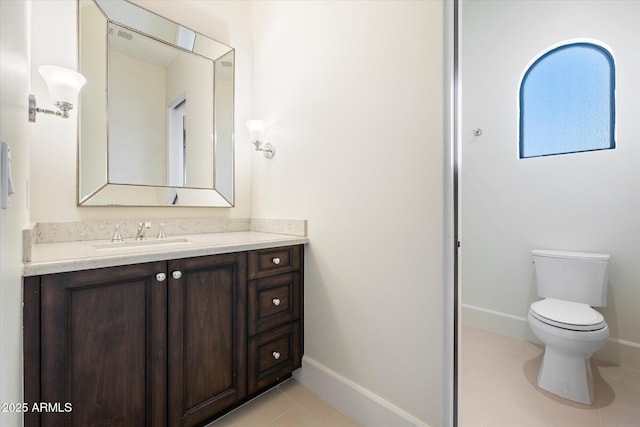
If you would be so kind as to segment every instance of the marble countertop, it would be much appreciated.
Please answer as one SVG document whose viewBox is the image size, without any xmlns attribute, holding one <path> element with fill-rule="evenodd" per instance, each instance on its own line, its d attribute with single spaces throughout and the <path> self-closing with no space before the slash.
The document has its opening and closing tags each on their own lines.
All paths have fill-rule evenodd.
<svg viewBox="0 0 640 427">
<path fill-rule="evenodd" d="M 235 232 L 221 232 L 198 234 L 173 235 L 164 241 L 151 238 L 140 243 L 129 239 L 124 243 L 113 243 L 109 240 L 96 240 L 33 244 L 31 248 L 31 261 L 23 263 L 23 276 L 32 276 L 123 265 L 235 252 L 309 243 L 309 237 L 256 231 L 237 231 Z"/>
</svg>

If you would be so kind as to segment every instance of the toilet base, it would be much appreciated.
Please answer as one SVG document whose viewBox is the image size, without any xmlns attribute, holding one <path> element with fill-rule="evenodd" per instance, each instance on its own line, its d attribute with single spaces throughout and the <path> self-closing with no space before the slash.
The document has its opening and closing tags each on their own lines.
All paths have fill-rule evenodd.
<svg viewBox="0 0 640 427">
<path fill-rule="evenodd" d="M 593 380 L 590 361 L 590 354 L 586 356 L 583 354 L 569 354 L 552 348 L 547 345 L 542 363 L 539 370 L 537 382 L 539 387 L 559 396 L 574 401 L 585 404 L 593 404 L 594 396 Z"/>
</svg>

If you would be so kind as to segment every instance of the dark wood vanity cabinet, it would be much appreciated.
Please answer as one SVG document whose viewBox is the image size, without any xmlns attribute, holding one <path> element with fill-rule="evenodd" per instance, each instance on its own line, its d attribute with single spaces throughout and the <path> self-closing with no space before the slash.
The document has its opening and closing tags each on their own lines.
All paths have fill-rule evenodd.
<svg viewBox="0 0 640 427">
<path fill-rule="evenodd" d="M 24 279 L 24 348 L 25 402 L 29 410 L 25 411 L 25 426 L 189 426 L 204 425 L 259 392 L 287 377 L 300 363 L 302 355 L 302 245 L 278 249 L 298 258 L 297 264 L 283 273 L 254 280 L 248 270 L 261 251 L 242 252 L 30 277 Z"/>
</svg>

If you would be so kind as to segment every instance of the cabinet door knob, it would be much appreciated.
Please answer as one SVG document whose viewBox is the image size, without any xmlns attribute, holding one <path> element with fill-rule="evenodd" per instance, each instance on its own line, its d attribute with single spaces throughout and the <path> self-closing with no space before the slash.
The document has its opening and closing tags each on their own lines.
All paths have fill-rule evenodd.
<svg viewBox="0 0 640 427">
<path fill-rule="evenodd" d="M 281 355 L 280 352 L 274 351 L 272 354 L 273 358 L 277 360 L 279 359 Z"/>
<path fill-rule="evenodd" d="M 180 279 L 182 276 L 182 272 L 179 270 L 177 270 L 172 272 L 172 277 L 175 279 Z"/>
<path fill-rule="evenodd" d="M 282 301 L 278 298 L 274 298 L 273 300 L 272 298 L 272 302 L 275 306 L 279 306 L 281 302 Z"/>
<path fill-rule="evenodd" d="M 161 272 L 156 274 L 156 280 L 159 282 L 163 282 L 166 278 L 166 274 L 163 272 Z"/>
<path fill-rule="evenodd" d="M 273 263 L 277 265 L 279 265 L 281 261 L 279 257 L 274 257 L 272 260 Z"/>
</svg>

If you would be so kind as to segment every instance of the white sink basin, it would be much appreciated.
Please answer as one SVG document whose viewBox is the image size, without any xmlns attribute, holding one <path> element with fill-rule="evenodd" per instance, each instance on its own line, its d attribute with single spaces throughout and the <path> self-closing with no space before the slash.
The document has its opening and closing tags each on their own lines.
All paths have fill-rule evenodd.
<svg viewBox="0 0 640 427">
<path fill-rule="evenodd" d="M 130 240 L 121 242 L 117 242 L 105 243 L 93 245 L 94 248 L 98 250 L 113 249 L 124 248 L 147 247 L 161 246 L 174 243 L 186 243 L 189 241 L 185 238 L 169 238 L 165 239 L 160 239 L 138 240 Z"/>
</svg>

